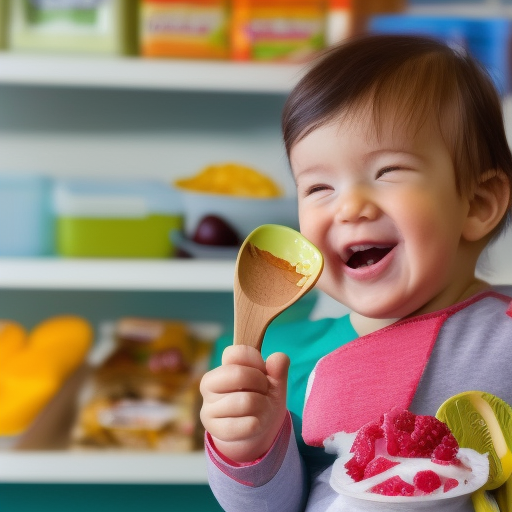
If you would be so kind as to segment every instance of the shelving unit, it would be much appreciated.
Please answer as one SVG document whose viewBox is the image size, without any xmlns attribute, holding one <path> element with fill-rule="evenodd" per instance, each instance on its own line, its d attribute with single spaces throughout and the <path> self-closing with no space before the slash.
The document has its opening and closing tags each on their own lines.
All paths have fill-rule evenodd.
<svg viewBox="0 0 512 512">
<path fill-rule="evenodd" d="M 120 290 L 143 291 L 165 291 L 232 292 L 235 260 L 168 260 L 96 259 L 25 258 L 15 259 L 0 258 L 0 288 L 40 290 Z"/>
<path fill-rule="evenodd" d="M 279 135 L 279 109 L 286 95 L 302 76 L 305 66 L 296 65 L 244 64 L 226 62 L 152 61 L 134 58 L 76 57 L 0 53 L 0 146 L 5 167 L 0 172 L 13 170 L 54 169 L 56 175 L 104 174 L 106 169 L 117 175 L 173 177 L 197 169 L 211 158 L 218 160 L 232 154 L 237 160 L 246 155 L 264 168 L 270 163 L 279 162 L 278 176 L 285 181 L 286 166 Z M 0 259 L 0 294 L 28 297 L 49 293 L 56 302 L 67 304 L 69 296 L 114 293 L 116 299 L 125 294 L 136 295 L 138 301 L 154 300 L 154 293 L 164 292 L 166 300 L 178 302 L 183 294 L 197 294 L 198 310 L 207 306 L 202 298 L 214 294 L 230 295 L 233 281 L 234 261 L 168 260 L 82 260 L 53 258 L 23 259 Z M 0 455 L 0 483 L 74 483 L 207 484 L 204 454 L 83 453 L 63 450 L 2 451 Z M 512 281 L 511 268 L 505 255 L 512 245 L 509 237 L 498 243 L 498 249 L 489 259 L 498 258 L 499 269 L 489 280 L 498 284 Z M 15 111 L 26 106 L 28 110 L 18 119 Z M 104 112 L 105 118 L 93 119 L 93 114 Z M 34 301 L 27 300 L 28 308 L 38 308 Z M 510 113 L 512 106 L 508 98 L 505 109 Z M 47 125 L 40 120 L 51 112 Z M 8 99 L 1 103 L 2 90 Z M 179 123 L 188 121 L 183 129 Z"/>
<path fill-rule="evenodd" d="M 108 484 L 207 484 L 207 479 L 205 458 L 202 452 L 184 454 L 114 453 L 110 452 L 98 453 L 80 453 L 61 451 L 31 451 L 27 452 L 0 452 L 0 483 L 74 483 L 89 484 L 93 483 Z"/>
<path fill-rule="evenodd" d="M 153 90 L 170 90 L 235 92 L 265 94 L 278 94 L 287 93 L 302 75 L 304 66 L 292 64 L 243 63 L 223 61 L 156 60 L 136 58 L 118 58 L 75 56 L 33 55 L 10 53 L 0 53 L 0 83 L 45 86 L 60 86 Z"/>
<path fill-rule="evenodd" d="M 251 163 L 262 155 L 261 168 L 281 159 L 278 181 L 286 173 L 279 134 L 280 106 L 303 72 L 303 65 L 242 64 L 230 62 L 151 60 L 123 58 L 14 54 L 0 52 L 0 103 L 4 101 L 4 115 L 0 122 L 0 145 L 6 149 L 4 164 L 0 172 L 44 168 L 59 176 L 112 174 L 116 176 L 164 177 L 168 179 L 203 166 L 197 155 L 207 162 L 232 154 L 233 158 Z M 104 317 L 112 320 L 127 300 L 131 309 L 139 302 L 146 312 L 153 304 L 171 316 L 192 303 L 201 321 L 201 312 L 230 305 L 235 260 L 194 260 L 70 259 L 51 257 L 47 258 L 0 258 L 0 298 L 5 303 L 14 301 L 40 315 L 63 305 L 67 307 L 107 308 Z M 105 451 L 89 452 L 30 448 L 21 450 L 0 450 L 0 484 L 138 484 L 207 485 L 206 464 L 203 452 L 172 454 Z M 148 162 L 169 164 L 149 167 Z M 247 133 L 241 133 L 240 126 L 247 126 Z M 104 163 L 103 169 L 93 164 Z"/>
</svg>

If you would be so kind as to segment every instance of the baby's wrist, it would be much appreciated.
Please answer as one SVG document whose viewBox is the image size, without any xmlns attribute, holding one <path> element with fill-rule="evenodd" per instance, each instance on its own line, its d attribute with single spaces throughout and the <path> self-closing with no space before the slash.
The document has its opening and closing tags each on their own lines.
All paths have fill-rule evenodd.
<svg viewBox="0 0 512 512">
<path fill-rule="evenodd" d="M 288 412 L 279 426 L 277 433 L 268 432 L 256 437 L 249 439 L 237 441 L 224 441 L 215 437 L 208 433 L 207 436 L 212 447 L 221 458 L 228 464 L 234 466 L 238 465 L 242 466 L 255 463 L 264 457 L 276 442 L 284 430 L 288 433 L 291 423 L 291 419 Z"/>
</svg>

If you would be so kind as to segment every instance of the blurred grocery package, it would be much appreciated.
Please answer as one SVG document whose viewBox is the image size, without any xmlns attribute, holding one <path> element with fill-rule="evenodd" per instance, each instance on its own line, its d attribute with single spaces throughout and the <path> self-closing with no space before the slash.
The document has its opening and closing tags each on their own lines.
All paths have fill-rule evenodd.
<svg viewBox="0 0 512 512">
<path fill-rule="evenodd" d="M 233 0 L 232 7 L 231 32 L 231 56 L 235 60 L 278 61 L 295 61 L 300 62 L 308 59 L 316 52 L 325 46 L 325 0 Z"/>
<path fill-rule="evenodd" d="M 23 326 L 16 322 L 8 320 L 0 320 L 0 436 L 18 436 L 24 432 L 59 390 L 68 377 L 84 362 L 93 340 L 93 329 L 87 321 L 77 316 L 68 315 L 51 317 L 35 326 L 31 331 L 27 331 Z"/>
<path fill-rule="evenodd" d="M 224 59 L 229 57 L 229 2 L 225 0 L 195 0 L 191 1 L 175 0 L 140 0 L 140 9 L 139 31 L 140 35 L 140 54 L 145 57 L 211 58 Z"/>
<path fill-rule="evenodd" d="M 136 179 L 130 180 L 86 179 L 59 179 L 55 186 L 55 206 L 57 221 L 57 251 L 59 255 L 67 257 L 120 257 L 165 258 L 174 256 L 174 248 L 171 241 L 170 235 L 173 230 L 180 230 L 182 226 L 182 212 L 180 195 L 165 181 Z"/>
<path fill-rule="evenodd" d="M 0 176 L 0 256 L 11 257 L 23 257 L 46 256 L 54 253 L 54 218 L 52 202 L 52 189 L 53 183 L 50 178 L 39 175 L 6 174 Z"/>
<path fill-rule="evenodd" d="M 372 19 L 369 26 L 369 30 L 374 33 L 416 34 L 430 36 L 441 40 L 462 51 L 466 51 L 474 56 L 487 70 L 501 94 L 507 94 L 511 89 L 511 48 L 512 20 L 505 18 L 484 18 L 449 16 L 405 15 L 387 15 L 377 16 Z"/>
<path fill-rule="evenodd" d="M 42 52 L 73 52 L 112 55 L 132 54 L 136 52 L 137 2 L 133 0 L 16 0 L 10 2 L 9 11 L 8 48 L 14 50 L 26 50 Z"/>
<path fill-rule="evenodd" d="M 82 449 L 91 448 L 144 449 L 163 451 L 189 451 L 201 446 L 203 433 L 199 420 L 199 381 L 208 367 L 214 338 L 220 333 L 219 326 L 206 324 L 196 326 L 179 321 L 128 317 L 119 320 L 115 325 L 114 334 L 115 341 L 112 351 L 96 369 L 81 393 L 79 414 L 72 432 L 73 447 Z"/>
</svg>

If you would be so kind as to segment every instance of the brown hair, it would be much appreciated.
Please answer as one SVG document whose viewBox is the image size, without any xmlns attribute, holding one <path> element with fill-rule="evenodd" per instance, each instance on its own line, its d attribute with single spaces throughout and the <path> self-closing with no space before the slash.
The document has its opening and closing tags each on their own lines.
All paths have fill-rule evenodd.
<svg viewBox="0 0 512 512">
<path fill-rule="evenodd" d="M 434 119 L 438 123 L 441 134 L 452 156 L 459 193 L 471 195 L 482 174 L 490 170 L 502 170 L 512 185 L 512 156 L 506 137 L 500 98 L 490 77 L 480 65 L 462 50 L 453 49 L 439 41 L 425 37 L 404 35 L 371 35 L 351 40 L 327 50 L 300 81 L 288 97 L 282 116 L 283 137 L 288 157 L 294 144 L 315 129 L 342 115 L 357 115 L 358 108 L 371 105 L 377 130 L 385 116 L 393 115 L 393 120 L 401 122 L 409 129 L 418 129 L 424 122 Z M 505 217 L 495 231 L 500 232 L 506 222 Z"/>
</svg>

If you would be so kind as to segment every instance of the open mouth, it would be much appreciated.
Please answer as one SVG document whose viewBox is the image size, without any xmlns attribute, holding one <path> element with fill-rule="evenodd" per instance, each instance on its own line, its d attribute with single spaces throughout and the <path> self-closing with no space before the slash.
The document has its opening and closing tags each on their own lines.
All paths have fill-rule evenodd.
<svg viewBox="0 0 512 512">
<path fill-rule="evenodd" d="M 371 245 L 361 245 L 359 246 L 353 246 L 349 248 L 349 256 L 346 262 L 347 266 L 353 269 L 357 269 L 374 265 L 384 258 L 396 245 L 377 246 Z"/>
</svg>

